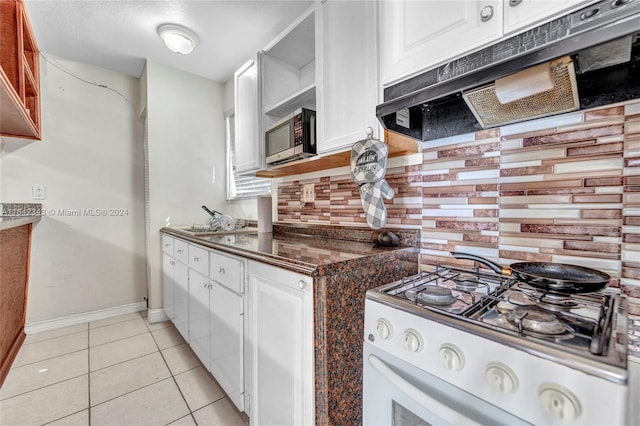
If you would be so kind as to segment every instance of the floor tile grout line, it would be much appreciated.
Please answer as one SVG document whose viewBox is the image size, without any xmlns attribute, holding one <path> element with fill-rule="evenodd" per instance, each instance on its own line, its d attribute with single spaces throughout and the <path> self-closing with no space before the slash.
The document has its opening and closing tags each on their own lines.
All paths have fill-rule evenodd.
<svg viewBox="0 0 640 426">
<path fill-rule="evenodd" d="M 51 337 L 35 341 L 36 342 L 27 342 L 29 336 L 36 336 L 42 333 L 39 333 L 27 334 L 27 336 L 24 343 L 23 342 L 23 346 L 27 346 L 59 338 L 68 336 L 74 334 L 78 334 L 83 332 L 87 332 L 89 330 L 88 326 L 88 322 L 83 324 L 87 326 L 86 330 L 84 330 L 68 333 L 53 337 Z M 74 326 L 70 326 L 68 327 L 72 327 Z M 56 330 L 52 330 L 50 331 L 54 331 Z M 47 332 L 42 332 L 45 333 Z"/>
<path fill-rule="evenodd" d="M 85 325 L 87 330 L 83 330 L 44 339 L 33 342 L 24 342 L 23 346 L 31 345 L 31 344 L 43 342 L 83 332 L 100 329 L 101 328 L 126 322 L 136 320 L 133 318 L 99 326 L 93 328 L 89 327 L 92 322 L 100 321 L 102 320 L 90 321 L 86 322 L 58 328 L 41 332 L 44 333 L 59 330 L 69 327 L 74 327 L 78 325 Z M 26 336 L 36 336 L 42 333 L 33 333 Z M 141 318 L 147 323 L 146 319 L 140 315 L 140 319 Z M 127 315 L 126 313 L 122 315 Z M 109 318 L 114 318 L 113 316 Z M 109 319 L 108 317 L 104 319 Z"/>
<path fill-rule="evenodd" d="M 7 401 L 13 398 L 28 394 L 29 393 L 44 389 L 48 387 L 60 384 L 68 381 L 74 379 L 76 379 L 85 375 L 88 375 L 88 373 L 83 373 L 57 381 L 56 382 L 41 386 L 4 398 L 0 399 L 0 403 Z"/>
<path fill-rule="evenodd" d="M 120 338 L 110 341 L 103 343 L 98 344 L 94 346 L 95 348 L 109 344 L 123 340 L 138 336 L 148 333 L 150 333 L 147 331 L 143 331 L 143 332 L 136 334 Z"/>
<path fill-rule="evenodd" d="M 85 408 L 69 414 L 59 418 L 55 419 L 41 425 L 44 426 L 49 425 L 60 420 L 64 419 L 82 412 L 83 411 L 88 410 Z"/>
<path fill-rule="evenodd" d="M 10 371 L 16 369 L 24 367 L 42 362 L 69 355 L 86 350 L 90 349 L 88 348 L 84 348 L 82 349 L 81 349 L 53 356 L 24 364 L 16 366 L 13 366 L 10 370 Z"/>
<path fill-rule="evenodd" d="M 175 376 L 171 370 L 163 353 L 158 344 L 154 338 L 154 342 L 158 348 L 158 350 L 165 364 L 171 375 L 171 377 L 179 392 L 186 406 L 189 411 L 189 415 L 190 413 L 195 423 L 195 418 L 193 417 L 193 413 L 190 406 L 187 401 L 185 396 L 176 379 Z M 185 343 L 187 343 L 186 341 L 185 339 Z M 197 426 L 197 421 L 196 424 Z"/>
<path fill-rule="evenodd" d="M 167 377 L 163 378 L 156 381 L 126 392 L 119 395 L 98 403 L 88 408 L 94 408 L 114 400 L 141 390 L 157 384 L 166 380 L 173 378 L 170 376 Z"/>
<path fill-rule="evenodd" d="M 109 368 L 129 362 L 138 359 L 148 356 L 155 353 L 155 352 L 159 352 L 154 350 L 154 351 L 137 356 L 122 361 L 116 362 L 118 363 L 108 365 L 92 371 L 90 369 L 89 374 L 90 374 L 102 371 L 103 370 Z"/>
<path fill-rule="evenodd" d="M 123 314 L 115 316 L 106 318 L 99 320 L 91 321 L 87 322 L 89 329 L 89 330 L 94 329 L 98 329 L 104 327 L 113 325 L 118 324 L 129 321 L 132 321 L 136 318 L 127 319 L 103 325 L 92 327 L 91 329 L 90 324 L 92 323 L 118 317 L 119 316 L 126 315 L 130 315 L 128 314 Z M 138 316 L 144 320 L 144 317 L 140 314 L 141 310 L 137 312 L 133 312 L 139 314 Z"/>
</svg>

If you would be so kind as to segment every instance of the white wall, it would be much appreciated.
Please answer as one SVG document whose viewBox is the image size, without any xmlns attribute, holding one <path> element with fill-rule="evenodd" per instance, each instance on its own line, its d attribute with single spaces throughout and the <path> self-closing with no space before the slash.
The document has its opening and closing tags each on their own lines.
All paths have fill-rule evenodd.
<svg viewBox="0 0 640 426">
<path fill-rule="evenodd" d="M 162 308 L 161 261 L 161 248 L 159 238 L 159 229 L 168 225 L 207 223 L 208 216 L 201 208 L 202 204 L 227 214 L 232 214 L 226 203 L 224 117 L 223 110 L 224 88 L 222 84 L 152 62 L 147 62 L 145 74 L 147 99 L 146 107 L 148 136 L 147 147 L 149 183 L 149 250 L 148 254 L 149 270 L 149 297 L 151 310 Z M 215 183 L 212 177 L 215 167 Z"/>
<path fill-rule="evenodd" d="M 7 202 L 31 202 L 31 186 L 37 184 L 46 185 L 46 200 L 42 201 L 44 211 L 48 213 L 34 228 L 32 245 L 27 324 L 142 301 L 147 294 L 144 239 L 143 128 L 137 114 L 139 90 L 137 79 L 95 67 L 48 56 L 52 62 L 87 81 L 103 84 L 121 93 L 128 101 L 111 90 L 85 83 L 43 60 L 41 66 L 43 139 L 39 143 L 6 138 L 0 158 L 2 164 L 0 184 L 2 199 Z M 91 216 L 83 209 L 121 209 L 123 216 Z M 62 211 L 77 212 L 78 216 L 62 215 Z"/>
</svg>

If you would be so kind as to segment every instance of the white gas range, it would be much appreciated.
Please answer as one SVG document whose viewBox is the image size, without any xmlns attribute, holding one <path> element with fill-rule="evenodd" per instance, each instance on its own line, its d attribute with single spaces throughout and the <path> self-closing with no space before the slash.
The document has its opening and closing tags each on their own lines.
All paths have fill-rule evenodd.
<svg viewBox="0 0 640 426">
<path fill-rule="evenodd" d="M 363 425 L 484 424 L 497 424 L 626 425 L 628 390 L 626 300 L 614 289 L 584 294 L 569 295 L 542 291 L 509 277 L 476 269 L 436 266 L 433 271 L 406 278 L 367 292 L 365 306 L 363 416 Z"/>
</svg>

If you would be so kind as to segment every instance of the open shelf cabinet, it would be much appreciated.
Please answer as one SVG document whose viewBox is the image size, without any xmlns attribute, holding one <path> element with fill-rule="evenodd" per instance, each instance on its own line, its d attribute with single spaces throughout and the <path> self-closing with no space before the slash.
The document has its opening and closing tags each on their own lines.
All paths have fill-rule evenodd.
<svg viewBox="0 0 640 426">
<path fill-rule="evenodd" d="M 23 0 L 0 0 L 0 135 L 31 139 L 41 139 L 39 51 Z"/>
</svg>

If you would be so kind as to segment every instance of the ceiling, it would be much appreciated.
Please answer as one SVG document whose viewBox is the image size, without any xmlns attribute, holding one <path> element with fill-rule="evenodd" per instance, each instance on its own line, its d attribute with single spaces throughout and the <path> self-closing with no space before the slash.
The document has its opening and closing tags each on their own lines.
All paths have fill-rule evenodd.
<svg viewBox="0 0 640 426">
<path fill-rule="evenodd" d="M 197 1 L 171 0 L 167 1 L 153 0 L 26 0 L 27 8 L 40 50 L 62 58 L 94 65 L 136 77 L 140 76 L 146 59 L 217 81 L 223 82 L 232 77 L 234 71 L 270 42 L 299 15 L 312 4 L 312 0 L 201 0 Z M 167 50 L 157 33 L 158 26 L 168 23 L 179 24 L 192 30 L 200 41 L 195 50 L 190 55 L 179 55 Z"/>
</svg>

